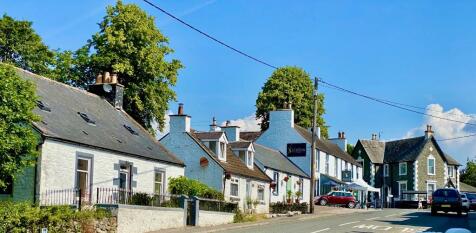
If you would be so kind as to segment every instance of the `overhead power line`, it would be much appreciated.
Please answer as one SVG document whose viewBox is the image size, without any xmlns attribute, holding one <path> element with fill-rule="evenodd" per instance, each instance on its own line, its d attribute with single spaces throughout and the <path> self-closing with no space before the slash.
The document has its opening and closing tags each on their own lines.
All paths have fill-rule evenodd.
<svg viewBox="0 0 476 233">
<path fill-rule="evenodd" d="M 193 26 L 188 23 L 177 17 L 160 7 L 148 0 L 142 0 L 151 6 L 157 9 L 165 14 L 181 23 L 195 31 L 212 40 L 228 48 L 237 53 L 264 65 L 274 69 L 277 69 L 277 67 L 260 59 L 250 55 L 247 53 L 233 47 L 224 42 L 205 32 Z"/>
<path fill-rule="evenodd" d="M 476 134 L 468 134 L 470 135 L 466 135 L 457 137 L 442 139 L 438 139 L 437 141 L 447 141 L 461 139 L 465 138 L 474 137 L 476 136 Z"/>
<path fill-rule="evenodd" d="M 351 91 L 333 84 L 326 82 L 319 78 L 319 82 L 340 91 L 355 95 L 375 101 L 383 104 L 403 110 L 435 118 L 464 124 L 474 126 L 476 126 L 476 124 L 474 124 L 458 120 L 438 116 L 415 110 L 413 109 L 428 110 L 426 108 L 410 105 L 382 99 L 377 98 Z M 211 35 L 197 28 L 181 19 L 169 12 L 155 4 L 149 0 L 143 0 L 144 2 L 172 18 L 191 29 L 195 31 L 229 49 L 245 57 L 275 70 L 279 68 L 261 59 L 255 57 L 222 41 Z M 439 112 L 440 111 L 430 110 L 431 111 Z"/>
</svg>

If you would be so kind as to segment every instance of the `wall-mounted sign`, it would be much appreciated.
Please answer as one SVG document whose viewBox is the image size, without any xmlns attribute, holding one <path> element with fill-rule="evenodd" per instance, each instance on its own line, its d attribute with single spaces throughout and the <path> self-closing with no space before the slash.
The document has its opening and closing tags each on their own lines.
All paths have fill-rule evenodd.
<svg viewBox="0 0 476 233">
<path fill-rule="evenodd" d="M 204 157 L 201 157 L 200 160 L 200 166 L 203 167 L 207 167 L 209 163 L 208 159 Z"/>
<path fill-rule="evenodd" d="M 306 155 L 306 143 L 288 143 L 287 146 L 287 156 L 290 157 L 305 157 Z"/>
<path fill-rule="evenodd" d="M 342 170 L 342 181 L 345 182 L 352 182 L 352 171 L 348 170 L 344 170 L 343 172 Z"/>
</svg>

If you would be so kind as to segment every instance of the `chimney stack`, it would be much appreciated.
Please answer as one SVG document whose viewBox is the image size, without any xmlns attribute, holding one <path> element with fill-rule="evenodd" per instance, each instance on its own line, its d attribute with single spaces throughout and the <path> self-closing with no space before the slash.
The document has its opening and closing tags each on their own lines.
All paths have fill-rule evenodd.
<svg viewBox="0 0 476 233">
<path fill-rule="evenodd" d="M 433 136 L 434 130 L 433 132 L 432 127 L 431 125 L 427 125 L 427 128 L 425 132 L 425 138 L 427 138 L 427 139 Z"/>
<path fill-rule="evenodd" d="M 179 103 L 178 106 L 178 110 L 177 115 L 184 115 L 183 107 L 183 103 Z"/>
<path fill-rule="evenodd" d="M 377 140 L 377 134 L 373 133 L 372 136 L 372 140 L 375 140 L 373 141 Z"/>
<path fill-rule="evenodd" d="M 346 139 L 345 134 L 345 133 L 343 130 L 341 133 L 341 139 Z"/>
<path fill-rule="evenodd" d="M 332 138 L 328 140 L 340 147 L 343 151 L 347 152 L 347 140 L 345 138 L 345 133 L 340 131 L 338 133 L 338 137 L 336 138 Z"/>
<path fill-rule="evenodd" d="M 104 98 L 112 105 L 117 109 L 122 109 L 123 101 L 124 90 L 124 86 L 118 83 L 118 75 L 113 72 L 112 77 L 109 72 L 104 72 L 98 74 L 95 81 L 95 84 L 89 86 L 89 91 Z"/>
<path fill-rule="evenodd" d="M 217 128 L 216 119 L 214 116 L 212 119 L 212 124 L 210 126 L 210 131 L 213 132 L 217 131 Z"/>
<path fill-rule="evenodd" d="M 240 141 L 240 127 L 238 126 L 231 125 L 231 121 L 227 120 L 224 127 L 223 125 L 221 128 L 223 132 L 225 132 L 226 135 L 229 142 Z"/>
</svg>

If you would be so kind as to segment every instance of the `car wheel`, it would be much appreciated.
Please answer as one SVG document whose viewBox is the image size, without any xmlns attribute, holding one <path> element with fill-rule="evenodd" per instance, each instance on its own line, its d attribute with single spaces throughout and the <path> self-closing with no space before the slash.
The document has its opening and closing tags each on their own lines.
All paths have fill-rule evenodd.
<svg viewBox="0 0 476 233">
<path fill-rule="evenodd" d="M 327 204 L 327 200 L 323 199 L 321 199 L 319 203 L 320 203 L 321 206 L 325 206 Z"/>
<path fill-rule="evenodd" d="M 348 208 L 354 208 L 355 207 L 355 203 L 353 202 L 349 202 L 347 205 Z"/>
</svg>

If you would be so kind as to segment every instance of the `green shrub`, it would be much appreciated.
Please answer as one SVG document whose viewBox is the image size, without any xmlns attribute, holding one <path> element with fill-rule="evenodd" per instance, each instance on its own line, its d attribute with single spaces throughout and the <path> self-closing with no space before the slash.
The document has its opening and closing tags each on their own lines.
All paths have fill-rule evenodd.
<svg viewBox="0 0 476 233">
<path fill-rule="evenodd" d="M 152 198 L 146 193 L 142 193 L 138 192 L 138 193 L 133 194 L 131 198 L 131 204 L 134 205 L 140 205 L 147 206 L 151 204 L 151 202 Z"/>
<path fill-rule="evenodd" d="M 233 221 L 235 223 L 252 222 L 257 221 L 258 217 L 256 214 L 245 214 L 238 209 L 237 210 L 235 213 Z"/>
<path fill-rule="evenodd" d="M 39 232 L 41 228 L 46 227 L 52 233 L 69 231 L 76 232 L 82 232 L 81 226 L 86 225 L 92 220 L 106 218 L 111 216 L 109 212 L 105 210 L 87 210 L 77 211 L 68 206 L 41 207 L 35 206 L 25 202 L 16 203 L 9 201 L 0 201 L 0 232 L 18 233 Z M 74 224 L 74 222 L 80 222 L 80 226 Z"/>
<path fill-rule="evenodd" d="M 303 213 L 307 213 L 308 211 L 308 204 L 306 203 L 293 203 L 289 204 L 281 202 L 276 202 L 278 203 L 274 203 L 270 204 L 270 213 L 281 213 L 283 214 L 288 212 L 289 211 L 300 211 Z"/>
<path fill-rule="evenodd" d="M 175 178 L 169 178 L 169 192 L 172 194 L 180 195 L 195 196 L 205 198 L 213 199 L 224 200 L 223 194 L 215 189 L 209 187 L 205 184 L 199 181 L 195 180 L 182 176 Z"/>
</svg>

